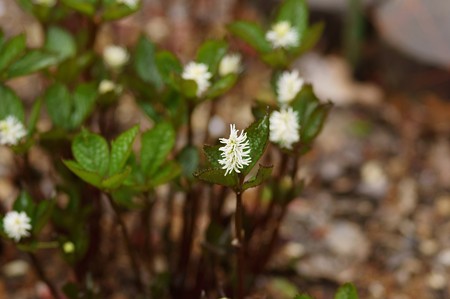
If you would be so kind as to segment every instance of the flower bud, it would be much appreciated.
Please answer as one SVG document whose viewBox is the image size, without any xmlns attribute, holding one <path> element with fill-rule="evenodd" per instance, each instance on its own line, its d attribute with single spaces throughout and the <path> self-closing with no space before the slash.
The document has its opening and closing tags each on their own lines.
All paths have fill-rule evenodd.
<svg viewBox="0 0 450 299">
<path fill-rule="evenodd" d="M 74 252 L 75 250 L 75 246 L 73 242 L 68 241 L 63 244 L 63 249 L 64 253 L 69 254 Z"/>
<path fill-rule="evenodd" d="M 111 45 L 106 47 L 103 52 L 103 57 L 105 64 L 109 67 L 113 69 L 117 69 L 122 67 L 122 66 L 126 64 L 129 58 L 129 55 L 126 49 L 122 47 L 118 46 Z"/>
</svg>

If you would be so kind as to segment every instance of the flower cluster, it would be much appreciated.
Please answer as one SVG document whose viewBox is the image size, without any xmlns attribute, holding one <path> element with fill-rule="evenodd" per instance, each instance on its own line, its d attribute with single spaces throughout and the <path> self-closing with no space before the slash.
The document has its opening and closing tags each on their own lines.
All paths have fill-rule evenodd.
<svg viewBox="0 0 450 299">
<path fill-rule="evenodd" d="M 201 96 L 209 87 L 211 84 L 209 80 L 211 79 L 212 75 L 208 70 L 208 66 L 202 63 L 190 62 L 184 67 L 184 69 L 182 74 L 182 78 L 186 80 L 194 80 L 197 85 L 197 96 Z"/>
<path fill-rule="evenodd" d="M 120 68 L 127 63 L 129 59 L 129 55 L 126 49 L 122 47 L 113 45 L 111 45 L 104 48 L 103 53 L 103 58 L 106 65 L 112 69 L 118 69 Z"/>
<path fill-rule="evenodd" d="M 270 141 L 271 141 L 277 144 L 281 147 L 287 149 L 292 149 L 292 145 L 300 140 L 299 129 L 299 124 L 298 113 L 290 107 L 286 108 L 284 107 L 279 111 L 275 111 L 271 113 L 270 120 Z"/>
<path fill-rule="evenodd" d="M 8 117 L 0 121 L 0 145 L 17 145 L 21 139 L 27 135 L 27 131 L 23 125 L 16 117 L 12 116 L 8 116 Z"/>
<path fill-rule="evenodd" d="M 10 211 L 6 215 L 3 220 L 3 227 L 6 234 L 17 242 L 22 238 L 30 236 L 31 224 L 31 220 L 25 212 Z"/>
<path fill-rule="evenodd" d="M 240 72 L 241 70 L 241 56 L 238 54 L 228 54 L 223 57 L 220 63 L 219 68 L 219 75 L 221 76 L 225 76 L 229 74 L 236 74 Z"/>
<path fill-rule="evenodd" d="M 288 21 L 280 21 L 272 26 L 270 30 L 266 34 L 266 38 L 271 44 L 274 49 L 281 48 L 285 48 L 294 47 L 298 46 L 299 42 L 299 36 L 298 32 L 294 29 Z"/>
<path fill-rule="evenodd" d="M 222 159 L 218 160 L 219 164 L 223 165 L 222 168 L 226 170 L 225 175 L 227 175 L 233 171 L 240 174 L 240 170 L 245 166 L 247 166 L 251 163 L 250 150 L 250 146 L 249 141 L 247 138 L 247 134 L 242 131 L 238 137 L 239 130 L 236 130 L 234 124 L 230 124 L 230 136 L 228 139 L 224 138 L 219 139 L 221 143 L 226 144 L 218 149 L 222 152 L 221 155 Z"/>
<path fill-rule="evenodd" d="M 290 103 L 295 97 L 301 89 L 304 83 L 304 81 L 299 75 L 298 71 L 295 70 L 291 72 L 283 72 L 278 79 L 276 89 L 277 87 L 278 99 L 282 105 Z"/>
</svg>

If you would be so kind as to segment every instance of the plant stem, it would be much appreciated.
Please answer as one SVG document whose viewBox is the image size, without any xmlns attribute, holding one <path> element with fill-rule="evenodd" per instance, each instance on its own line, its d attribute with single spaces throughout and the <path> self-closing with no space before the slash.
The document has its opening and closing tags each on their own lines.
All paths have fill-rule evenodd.
<svg viewBox="0 0 450 299">
<path fill-rule="evenodd" d="M 31 262 L 37 273 L 40 279 L 46 284 L 50 291 L 52 295 L 55 299 L 61 299 L 61 297 L 58 292 L 57 289 L 53 283 L 49 280 L 44 271 L 38 259 L 35 255 L 35 254 L 30 252 L 28 254 L 30 258 Z"/>
<path fill-rule="evenodd" d="M 243 212 L 242 195 L 242 191 L 236 191 L 236 201 L 235 224 L 235 232 L 238 243 L 237 246 L 237 260 L 236 258 L 237 266 L 237 299 L 242 299 L 244 294 L 244 273 L 245 269 L 244 264 L 244 240 L 242 232 L 243 232 Z"/>
<path fill-rule="evenodd" d="M 106 193 L 106 196 L 110 204 L 114 211 L 116 217 L 124 239 L 128 253 L 132 266 L 135 276 L 137 286 L 138 290 L 144 293 L 144 288 L 142 283 L 141 276 L 137 260 L 135 255 L 133 249 L 127 229 L 125 224 L 120 214 L 119 207 L 115 203 L 110 195 Z"/>
</svg>

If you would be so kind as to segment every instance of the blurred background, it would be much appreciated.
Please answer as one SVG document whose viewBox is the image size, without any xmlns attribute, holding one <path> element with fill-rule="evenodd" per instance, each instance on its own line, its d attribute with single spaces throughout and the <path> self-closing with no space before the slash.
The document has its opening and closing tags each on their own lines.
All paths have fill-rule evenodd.
<svg viewBox="0 0 450 299">
<path fill-rule="evenodd" d="M 318 298 L 331 298 L 338 284 L 352 280 L 360 291 L 361 298 L 424 299 L 450 299 L 450 157 L 450 0 L 309 0 L 312 22 L 325 21 L 325 33 L 314 51 L 305 55 L 296 62 L 296 67 L 307 81 L 312 82 L 319 97 L 335 104 L 328 121 L 313 151 L 304 158 L 301 175 L 309 182 L 302 197 L 294 201 L 282 229 L 282 238 L 285 243 L 256 287 L 273 298 L 291 298 L 294 287 L 306 290 Z M 97 41 L 98 51 L 111 42 L 132 48 L 143 31 L 161 48 L 173 50 L 184 62 L 191 60 L 199 44 L 206 38 L 230 38 L 225 27 L 229 21 L 240 19 L 260 21 L 266 29 L 279 0 L 143 0 L 141 11 L 123 20 L 105 25 Z M 232 48 L 244 54 L 245 69 L 241 82 L 218 105 L 219 121 L 210 124 L 210 135 L 222 136 L 226 129 L 225 123 L 246 124 L 251 118 L 250 107 L 254 98 L 268 98 L 270 71 L 244 43 L 231 39 Z M 14 0 L 0 0 L 0 26 L 7 37 L 26 31 L 28 46 L 40 46 L 43 41 L 43 30 L 33 18 L 23 12 Z M 9 283 L 0 280 L 0 298 L 20 298 L 27 289 L 39 290 L 39 285 L 26 264 L 0 257 L 0 270 Z M 19 192 L 8 179 L 8 174 L 14 167 L 10 153 L 0 147 L 0 198 L 7 206 Z M 43 90 L 45 81 L 37 75 L 12 80 L 11 85 L 29 105 Z M 117 113 L 122 123 L 133 122 L 138 116 L 143 122 L 147 121 L 130 98 L 126 99 Z M 203 128 L 201 115 L 207 109 L 198 108 L 198 128 Z M 43 120 L 38 126 L 43 130 L 50 125 Z M 78 26 L 67 19 L 67 26 Z M 236 103 L 243 107 L 236 111 Z"/>
</svg>

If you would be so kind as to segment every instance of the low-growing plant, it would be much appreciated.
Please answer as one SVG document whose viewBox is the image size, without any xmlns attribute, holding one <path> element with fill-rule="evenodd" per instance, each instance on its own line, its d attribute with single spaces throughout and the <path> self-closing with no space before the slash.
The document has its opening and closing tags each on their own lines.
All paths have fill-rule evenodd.
<svg viewBox="0 0 450 299">
<path fill-rule="evenodd" d="M 270 100 L 253 100 L 254 122 L 242 129 L 231 123 L 229 136 L 214 141 L 206 136 L 202 152 L 193 124 L 193 112 L 206 101 L 212 102 L 210 117 L 214 116 L 217 100 L 230 90 L 242 76 L 242 56 L 230 48 L 226 39 L 203 41 L 191 62 L 184 64 L 170 51 L 160 49 L 143 33 L 132 49 L 111 45 L 98 54 L 93 48 L 102 24 L 122 18 L 140 10 L 140 1 L 98 0 L 19 0 L 20 5 L 38 20 L 45 31 L 45 42 L 41 48 L 27 49 L 25 34 L 0 38 L 0 144 L 10 147 L 15 154 L 17 187 L 21 190 L 11 209 L 0 216 L 0 234 L 20 250 L 27 253 L 41 280 L 46 283 L 54 298 L 106 298 L 112 291 L 101 283 L 106 274 L 116 276 L 118 290 L 126 287 L 128 294 L 144 298 L 214 298 L 226 296 L 240 299 L 251 293 L 254 281 L 264 270 L 276 250 L 280 226 L 290 202 L 302 192 L 304 183 L 298 176 L 299 159 L 310 150 L 325 121 L 331 105 L 318 99 L 311 85 L 305 82 L 296 70 L 291 69 L 294 60 L 317 43 L 323 29 L 322 22 L 309 27 L 307 7 L 304 0 L 285 0 L 268 29 L 247 21 L 236 21 L 228 25 L 229 33 L 247 43 L 272 71 L 272 96 Z M 44 79 L 46 88 L 27 109 L 8 82 L 12 79 L 38 72 Z M 115 113 L 125 94 L 131 96 L 153 125 L 150 129 L 143 129 L 138 122 L 125 130 L 118 124 Z M 48 194 L 40 186 L 40 179 L 48 174 L 40 173 L 29 160 L 32 148 L 41 148 L 51 160 L 53 192 Z M 62 255 L 71 274 L 63 286 L 62 278 L 54 281 L 47 276 L 41 252 Z M 256 187 L 258 208 L 249 210 L 243 201 L 243 192 Z M 353 285 L 345 285 L 337 292 L 336 299 L 357 298 Z M 123 252 L 129 257 L 127 270 L 119 280 L 119 262 L 112 258 Z M 119 236 L 101 220 L 112 212 Z M 232 216 L 226 213 L 224 207 L 231 192 L 236 209 Z M 51 121 L 51 128 L 39 130 L 37 124 L 46 115 Z M 182 197 L 181 224 L 174 212 Z M 63 27 L 67 18 L 80 25 L 70 29 Z M 153 220 L 163 209 L 165 213 L 163 222 Z M 205 230 L 200 228 L 200 219 L 207 219 Z M 297 295 L 297 299 L 312 298 L 307 295 Z M 103 248 L 108 243 L 108 258 Z"/>
</svg>

